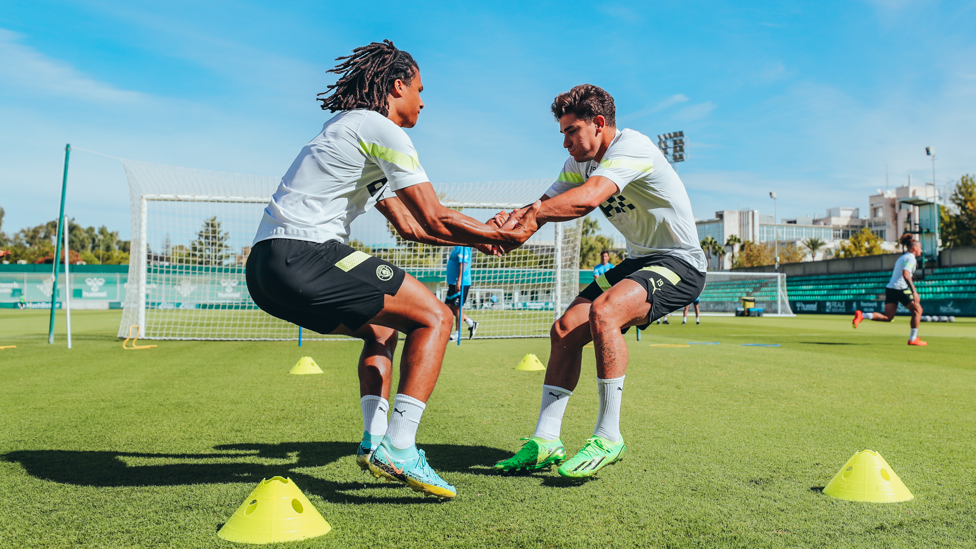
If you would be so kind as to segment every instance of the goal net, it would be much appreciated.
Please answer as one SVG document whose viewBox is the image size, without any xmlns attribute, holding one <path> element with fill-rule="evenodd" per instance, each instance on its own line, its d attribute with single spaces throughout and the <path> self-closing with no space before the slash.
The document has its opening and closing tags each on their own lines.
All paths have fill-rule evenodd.
<svg viewBox="0 0 976 549">
<path fill-rule="evenodd" d="M 700 310 L 704 313 L 726 313 L 733 314 L 737 308 L 741 308 L 743 299 L 752 300 L 755 308 L 762 308 L 764 315 L 794 316 L 789 304 L 785 274 L 780 273 L 744 272 L 717 272 L 709 271 L 706 275 L 706 285 L 700 297 Z"/>
<path fill-rule="evenodd" d="M 151 339 L 240 340 L 291 340 L 299 338 L 298 327 L 263 313 L 250 298 L 246 286 L 244 268 L 252 240 L 266 205 L 279 184 L 279 178 L 205 171 L 125 160 L 123 164 L 130 188 L 132 235 L 129 274 L 119 337 L 126 337 L 131 326 L 139 326 L 140 337 Z M 502 258 L 490 257 L 472 250 L 472 284 L 464 311 L 480 324 L 476 338 L 548 337 L 550 326 L 579 292 L 578 261 L 582 221 L 547 224 L 521 247 Z M 446 265 L 451 248 L 420 244 L 402 240 L 386 219 L 374 209 L 356 219 L 352 226 L 351 246 L 396 264 L 425 284 L 441 301 L 447 296 Z M 500 210 L 519 208 L 539 198 L 549 186 L 549 180 L 437 184 L 433 185 L 443 204 L 484 222 Z M 304 330 L 303 339 L 346 339 Z"/>
</svg>

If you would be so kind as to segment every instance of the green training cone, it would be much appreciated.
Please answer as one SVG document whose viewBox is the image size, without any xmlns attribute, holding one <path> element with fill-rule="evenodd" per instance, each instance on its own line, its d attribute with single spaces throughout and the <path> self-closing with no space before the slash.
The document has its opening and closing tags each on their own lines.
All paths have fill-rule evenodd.
<svg viewBox="0 0 976 549">
<path fill-rule="evenodd" d="M 218 532 L 220 538 L 234 542 L 257 544 L 292 541 L 320 536 L 329 532 L 331 527 L 290 479 L 278 476 L 262 481 Z"/>
<path fill-rule="evenodd" d="M 825 487 L 822 493 L 835 498 L 853 501 L 876 502 L 900 502 L 914 499 L 913 495 L 886 461 L 880 454 L 871 450 L 864 450 L 851 457 L 848 461 Z"/>
<path fill-rule="evenodd" d="M 519 363 L 516 369 L 524 371 L 542 371 L 546 369 L 535 354 L 527 354 Z"/>
<path fill-rule="evenodd" d="M 311 357 L 305 356 L 300 359 L 291 370 L 289 373 L 296 375 L 322 374 L 323 370 L 317 365 Z"/>
</svg>

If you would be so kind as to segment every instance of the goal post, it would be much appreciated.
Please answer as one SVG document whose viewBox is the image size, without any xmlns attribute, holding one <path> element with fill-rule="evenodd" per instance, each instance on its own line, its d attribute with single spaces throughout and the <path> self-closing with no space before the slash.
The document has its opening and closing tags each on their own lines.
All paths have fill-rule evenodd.
<svg viewBox="0 0 976 549">
<path fill-rule="evenodd" d="M 701 295 L 700 306 L 701 313 L 722 314 L 734 314 L 737 308 L 742 307 L 741 300 L 745 298 L 753 300 L 756 308 L 763 308 L 765 316 L 795 316 L 790 306 L 786 282 L 786 275 L 782 273 L 715 271 L 708 271 L 706 275 L 706 285 Z"/>
<path fill-rule="evenodd" d="M 129 185 L 132 217 L 132 237 L 128 283 L 118 337 L 126 337 L 130 326 L 138 325 L 141 339 L 245 340 L 298 340 L 298 327 L 268 315 L 258 308 L 247 293 L 244 269 L 251 243 L 264 209 L 280 182 L 277 178 L 187 169 L 127 160 L 122 161 Z M 518 249 L 501 258 L 472 253 L 472 285 L 464 313 L 479 322 L 478 338 L 547 337 L 552 323 L 578 293 L 578 262 L 582 220 L 547 225 Z M 451 249 L 405 241 L 375 208 L 353 221 L 350 246 L 395 264 L 422 282 L 439 299 L 446 297 L 446 262 Z M 499 211 L 520 208 L 539 198 L 549 186 L 550 180 L 437 184 L 433 185 L 443 205 L 485 222 Z M 349 339 L 305 330 L 303 340 Z"/>
</svg>

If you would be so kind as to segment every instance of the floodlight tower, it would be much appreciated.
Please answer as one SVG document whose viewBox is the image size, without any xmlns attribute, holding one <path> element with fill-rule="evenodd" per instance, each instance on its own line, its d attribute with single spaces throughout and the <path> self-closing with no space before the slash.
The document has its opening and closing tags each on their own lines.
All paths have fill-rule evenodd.
<svg viewBox="0 0 976 549">
<path fill-rule="evenodd" d="M 672 166 L 677 171 L 676 163 L 688 160 L 685 150 L 685 140 L 683 131 L 677 131 L 658 135 L 658 147 Z"/>
</svg>

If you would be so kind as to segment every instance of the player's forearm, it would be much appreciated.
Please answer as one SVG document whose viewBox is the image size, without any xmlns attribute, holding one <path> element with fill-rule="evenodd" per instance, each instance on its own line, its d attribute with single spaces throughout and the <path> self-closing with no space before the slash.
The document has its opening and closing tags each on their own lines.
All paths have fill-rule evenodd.
<svg viewBox="0 0 976 549">
<path fill-rule="evenodd" d="M 433 237 L 452 241 L 461 244 L 481 244 L 502 245 L 511 244 L 512 241 L 508 233 L 490 225 L 480 222 L 461 213 L 447 208 L 442 208 L 442 210 L 433 215 L 427 216 L 423 221 L 425 231 Z"/>
<path fill-rule="evenodd" d="M 914 284 L 912 276 L 910 272 L 906 270 L 907 271 L 903 271 L 903 277 L 912 293 L 917 296 L 918 293 Z"/>
<path fill-rule="evenodd" d="M 584 185 L 569 190 L 557 196 L 544 201 L 536 219 L 541 222 L 555 222 L 571 220 L 587 215 L 618 191 L 616 184 L 609 179 L 601 176 L 591 177 Z"/>
</svg>

